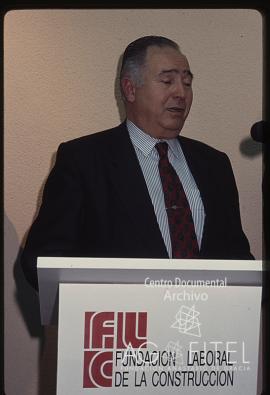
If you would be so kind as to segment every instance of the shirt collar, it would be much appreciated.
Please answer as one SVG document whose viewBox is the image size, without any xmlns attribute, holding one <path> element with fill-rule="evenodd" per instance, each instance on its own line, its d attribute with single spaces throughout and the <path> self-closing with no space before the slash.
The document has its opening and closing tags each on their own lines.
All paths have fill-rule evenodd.
<svg viewBox="0 0 270 395">
<path fill-rule="evenodd" d="M 179 142 L 177 138 L 171 139 L 158 139 L 151 136 L 144 132 L 138 127 L 134 123 L 127 119 L 126 123 L 127 127 L 132 142 L 146 157 L 151 153 L 155 146 L 158 142 L 165 141 L 168 143 L 169 147 L 175 156 L 179 159 L 181 159 L 181 147 Z"/>
</svg>

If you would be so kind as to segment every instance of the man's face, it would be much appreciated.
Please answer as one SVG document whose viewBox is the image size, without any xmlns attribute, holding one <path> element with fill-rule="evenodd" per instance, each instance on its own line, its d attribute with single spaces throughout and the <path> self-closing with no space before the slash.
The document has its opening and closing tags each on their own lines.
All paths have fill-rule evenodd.
<svg viewBox="0 0 270 395">
<path fill-rule="evenodd" d="M 128 103 L 127 110 L 127 117 L 145 132 L 156 138 L 173 138 L 177 136 L 181 130 L 188 115 L 192 102 L 193 95 L 192 90 L 192 75 L 186 57 L 171 47 L 166 47 L 160 48 L 152 45 L 147 51 L 145 65 L 142 70 L 143 82 L 143 86 L 135 86 L 133 83 L 133 90 L 127 98 Z"/>
</svg>

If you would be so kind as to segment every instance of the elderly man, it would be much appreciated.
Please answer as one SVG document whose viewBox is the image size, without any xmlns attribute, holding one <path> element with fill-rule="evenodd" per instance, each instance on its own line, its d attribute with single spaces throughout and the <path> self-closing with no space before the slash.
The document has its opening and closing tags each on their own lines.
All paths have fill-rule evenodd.
<svg viewBox="0 0 270 395">
<path fill-rule="evenodd" d="M 200 142 L 179 135 L 187 118 L 192 102 L 192 75 L 187 59 L 181 52 L 177 44 L 169 39 L 157 36 L 147 36 L 138 39 L 128 45 L 123 56 L 120 79 L 123 98 L 126 110 L 126 121 L 115 128 L 86 136 L 61 144 L 57 153 L 56 163 L 47 180 L 39 213 L 30 230 L 22 256 L 22 265 L 27 279 L 37 289 L 36 261 L 38 256 L 72 256 L 105 257 L 242 259 L 252 259 L 247 238 L 243 232 L 240 218 L 238 194 L 230 162 L 226 155 Z"/>
</svg>

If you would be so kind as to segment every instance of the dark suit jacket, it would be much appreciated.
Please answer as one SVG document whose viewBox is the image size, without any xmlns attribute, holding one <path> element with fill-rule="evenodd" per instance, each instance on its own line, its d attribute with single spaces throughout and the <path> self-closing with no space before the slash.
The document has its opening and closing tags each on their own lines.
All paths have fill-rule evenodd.
<svg viewBox="0 0 270 395">
<path fill-rule="evenodd" d="M 77 256 L 102 257 L 169 258 L 161 235 L 154 211 L 139 163 L 124 122 L 116 128 L 83 137 L 64 143 L 59 146 L 55 165 L 50 174 L 44 189 L 43 200 L 39 213 L 30 230 L 21 260 L 24 272 L 31 284 L 37 287 L 36 270 L 36 256 Z M 200 254 L 200 258 L 219 259 L 254 259 L 250 253 L 248 241 L 242 230 L 239 209 L 238 194 L 231 166 L 226 155 L 200 142 L 184 137 L 178 137 L 188 164 L 200 191 L 206 215 Z"/>
</svg>

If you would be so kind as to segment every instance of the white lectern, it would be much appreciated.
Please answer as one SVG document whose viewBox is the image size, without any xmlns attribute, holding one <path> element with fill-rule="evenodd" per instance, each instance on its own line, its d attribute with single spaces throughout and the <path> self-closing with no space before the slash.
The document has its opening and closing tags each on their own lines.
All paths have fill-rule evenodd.
<svg viewBox="0 0 270 395">
<path fill-rule="evenodd" d="M 38 261 L 38 272 L 42 323 L 48 325 L 58 323 L 58 354 L 57 395 L 102 394 L 168 394 L 181 392 L 185 394 L 234 394 L 257 395 L 257 387 L 262 274 L 262 261 L 254 261 L 134 259 L 46 258 L 40 257 Z"/>
</svg>

